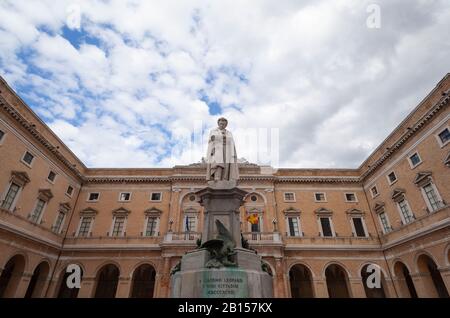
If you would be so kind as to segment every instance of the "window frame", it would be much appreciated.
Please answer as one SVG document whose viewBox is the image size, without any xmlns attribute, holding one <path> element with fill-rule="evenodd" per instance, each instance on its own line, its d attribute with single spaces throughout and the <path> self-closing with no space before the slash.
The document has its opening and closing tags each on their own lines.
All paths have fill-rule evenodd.
<svg viewBox="0 0 450 318">
<path fill-rule="evenodd" d="M 380 194 L 378 190 L 378 187 L 375 185 L 371 187 L 370 190 L 370 191 L 372 198 L 375 198 L 379 196 Z M 373 189 L 375 189 L 377 193 L 375 194 L 373 193 Z"/>
<path fill-rule="evenodd" d="M 159 191 L 157 192 L 151 192 L 150 194 L 149 201 L 152 202 L 162 202 L 163 196 L 163 192 Z M 160 196 L 161 197 L 157 200 L 153 200 L 152 198 L 153 194 L 159 194 Z"/>
<path fill-rule="evenodd" d="M 116 214 L 118 215 L 114 215 L 113 218 L 111 228 L 109 234 L 110 237 L 124 237 L 126 232 L 127 220 L 127 216 L 123 214 Z M 114 235 L 114 231 L 117 218 L 122 218 L 124 219 L 121 232 L 120 235 Z"/>
<path fill-rule="evenodd" d="M 365 221 L 363 216 L 351 216 L 350 218 L 352 230 L 353 234 L 354 232 L 354 237 L 358 237 L 362 238 L 365 237 L 365 238 L 369 237 L 368 232 Z M 363 228 L 364 234 L 364 236 L 359 236 L 357 233 L 356 228 L 354 223 L 354 219 L 360 219 Z"/>
<path fill-rule="evenodd" d="M 118 201 L 119 202 L 130 202 L 132 197 L 132 192 L 119 192 Z M 129 194 L 129 199 L 127 200 L 122 200 L 121 198 L 122 194 Z"/>
<path fill-rule="evenodd" d="M 87 199 L 86 201 L 89 202 L 98 202 L 100 197 L 100 192 L 88 192 Z M 98 194 L 98 195 L 97 199 L 91 200 L 90 198 L 91 194 Z"/>
<path fill-rule="evenodd" d="M 327 199 L 326 192 L 314 192 L 314 198 L 315 202 L 327 202 Z M 317 199 L 316 195 L 319 194 L 323 194 L 324 198 L 324 200 L 317 200 Z"/>
<path fill-rule="evenodd" d="M 285 219 L 287 232 L 286 230 L 286 232 L 288 237 L 302 237 L 303 235 L 302 229 L 301 227 L 300 216 L 298 215 L 287 215 Z M 291 231 L 290 226 L 289 219 L 296 219 L 297 221 L 298 235 L 291 235 Z"/>
<path fill-rule="evenodd" d="M 398 181 L 398 178 L 394 170 L 393 170 L 389 172 L 386 176 L 388 183 L 390 186 L 394 184 Z M 389 176 L 393 173 L 395 177 L 395 180 L 391 182 L 390 178 Z"/>
<path fill-rule="evenodd" d="M 46 209 L 48 202 L 44 200 L 41 198 L 37 198 L 37 199 L 31 212 L 29 215 L 29 219 L 32 223 L 37 224 L 41 224 L 42 219 Z M 41 210 L 39 215 L 37 219 L 34 219 L 34 214 L 38 205 L 41 200 L 44 203 Z"/>
<path fill-rule="evenodd" d="M 145 216 L 145 220 L 144 224 L 143 235 L 145 237 L 158 237 L 159 235 L 160 217 L 156 215 L 150 215 L 150 214 Z M 154 235 L 147 235 L 147 232 L 150 219 L 155 219 L 155 224 Z"/>
<path fill-rule="evenodd" d="M 66 195 L 71 198 L 72 198 L 73 193 L 75 189 L 73 186 L 69 185 L 68 184 L 66 191 L 65 190 L 65 195 Z M 69 188 L 72 188 L 72 191 L 69 195 L 68 191 Z"/>
<path fill-rule="evenodd" d="M 436 212 L 445 206 L 439 192 L 432 179 L 430 178 L 429 182 L 426 183 L 422 186 L 420 186 L 420 191 L 430 213 Z M 439 206 L 435 209 L 432 208 L 432 205 L 426 192 L 424 187 L 431 186 L 437 199 L 437 202 Z"/>
<path fill-rule="evenodd" d="M 28 150 L 26 150 L 22 156 L 20 162 L 21 160 L 21 164 L 22 163 L 29 168 L 32 168 L 36 158 L 36 155 L 32 154 L 34 153 Z M 24 159 L 27 153 L 29 153 L 32 157 L 32 159 L 30 163 L 27 163 Z"/>
<path fill-rule="evenodd" d="M 58 212 L 55 219 L 53 226 L 52 225 L 53 232 L 57 234 L 61 234 L 62 233 L 62 229 L 64 222 L 65 224 L 66 213 L 63 211 L 59 210 L 56 212 Z M 63 216 L 59 225 L 58 228 L 56 228 L 58 220 L 60 215 L 64 215 Z"/>
<path fill-rule="evenodd" d="M 295 192 L 283 192 L 283 201 L 286 202 L 296 202 L 296 196 Z M 286 194 L 287 196 L 288 194 L 292 194 L 293 198 L 292 200 L 286 198 Z"/>
<path fill-rule="evenodd" d="M 358 199 L 358 198 L 355 192 L 344 192 L 345 203 L 346 202 L 351 203 L 355 203 L 359 202 Z M 347 195 L 354 195 L 355 200 L 348 200 Z"/>
<path fill-rule="evenodd" d="M 3 192 L 2 197 L 0 208 L 12 212 L 14 212 L 18 199 L 21 193 L 23 187 L 16 183 L 12 181 L 10 181 L 5 191 Z M 7 210 L 3 205 L 5 200 L 11 187 L 13 184 L 19 187 L 12 202 L 9 208 Z"/>
<path fill-rule="evenodd" d="M 76 233 L 76 237 L 88 237 L 90 236 L 92 232 L 92 228 L 95 220 L 95 216 L 91 215 L 81 215 L 80 218 L 78 228 Z M 89 228 L 87 232 L 86 231 L 86 235 L 80 236 L 81 225 L 82 225 L 85 218 L 89 218 L 90 219 Z"/>
<path fill-rule="evenodd" d="M 408 156 L 408 161 L 410 165 L 411 169 L 415 169 L 418 166 L 423 162 L 421 157 L 418 151 L 415 151 L 415 152 Z M 411 157 L 415 156 L 416 155 L 417 155 L 419 159 L 419 162 L 415 164 L 412 162 Z"/>
<path fill-rule="evenodd" d="M 0 133 L 4 133 L 2 134 L 4 135 L 0 136 L 0 146 L 2 145 L 4 141 L 7 134 L 5 130 L 4 132 L 4 130 L 0 128 Z"/>
<path fill-rule="evenodd" d="M 445 131 L 446 130 L 448 130 L 450 134 L 450 126 L 447 126 L 437 132 L 435 135 L 436 138 L 441 149 L 442 148 L 446 146 L 446 145 L 450 143 L 450 139 L 444 142 L 443 143 L 439 135 Z"/>
<path fill-rule="evenodd" d="M 396 201 L 397 208 L 401 218 L 403 225 L 407 225 L 414 222 L 415 218 L 414 214 L 409 204 L 408 200 L 404 197 L 400 200 L 399 199 L 397 203 Z M 411 220 L 408 222 L 406 222 L 401 206 L 401 202 L 402 202 L 404 201 L 410 215 L 407 217 Z"/>
<path fill-rule="evenodd" d="M 336 237 L 336 234 L 332 220 L 332 216 L 331 216 L 322 215 L 318 216 L 317 220 L 319 227 L 319 229 L 320 237 L 325 238 L 332 238 Z M 327 218 L 329 221 L 329 223 L 332 234 L 331 236 L 324 236 L 321 219 L 323 218 Z"/>
<path fill-rule="evenodd" d="M 392 231 L 392 227 L 388 216 L 386 211 L 384 209 L 376 214 L 378 214 L 378 219 L 382 230 L 384 234 L 386 234 Z M 381 214 L 382 215 L 384 215 L 384 218 L 386 222 L 386 228 L 382 220 Z"/>
<path fill-rule="evenodd" d="M 55 184 L 56 179 L 58 175 L 55 171 L 51 170 L 49 172 L 46 180 L 50 183 L 53 184 Z M 52 172 L 54 174 L 54 178 L 53 180 L 49 179 L 49 177 Z"/>
</svg>

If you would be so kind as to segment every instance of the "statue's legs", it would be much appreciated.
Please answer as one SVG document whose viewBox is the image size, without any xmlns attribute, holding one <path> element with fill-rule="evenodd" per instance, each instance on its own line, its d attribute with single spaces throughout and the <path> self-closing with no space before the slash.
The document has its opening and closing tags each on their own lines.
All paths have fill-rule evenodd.
<svg viewBox="0 0 450 318">
<path fill-rule="evenodd" d="M 214 180 L 222 180 L 222 176 L 223 168 L 221 167 L 216 167 L 214 174 Z"/>
</svg>

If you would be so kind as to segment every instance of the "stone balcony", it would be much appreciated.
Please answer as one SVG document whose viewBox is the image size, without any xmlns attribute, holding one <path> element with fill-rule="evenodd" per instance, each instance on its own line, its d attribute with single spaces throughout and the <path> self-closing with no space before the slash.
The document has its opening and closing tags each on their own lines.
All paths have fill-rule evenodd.
<svg viewBox="0 0 450 318">
<path fill-rule="evenodd" d="M 335 236 L 331 237 L 315 236 L 287 236 L 283 237 L 283 242 L 284 240 L 286 250 L 292 250 L 303 249 L 307 250 L 326 249 L 333 249 L 337 250 L 342 249 L 356 249 L 367 250 L 380 249 L 380 243 L 377 237 L 371 236 L 370 235 L 366 237 L 348 236 Z"/>
<path fill-rule="evenodd" d="M 201 233 L 197 232 L 167 232 L 164 237 L 163 243 L 165 244 L 182 245 L 189 245 L 196 246 L 197 244 L 197 240 L 202 238 L 201 237 Z"/>
<path fill-rule="evenodd" d="M 280 245 L 282 244 L 282 240 L 281 235 L 279 232 L 244 232 L 243 235 L 244 239 L 248 240 L 249 244 L 252 245 Z"/>
<path fill-rule="evenodd" d="M 438 210 L 416 218 L 411 222 L 407 224 L 403 224 L 398 227 L 394 227 L 390 232 L 383 234 L 380 233 L 380 238 L 383 248 L 387 248 L 398 243 L 406 241 L 418 236 L 418 235 L 425 234 L 431 231 L 437 230 L 440 228 L 448 227 L 450 224 L 450 206 L 446 205 Z"/>
<path fill-rule="evenodd" d="M 73 236 L 68 236 L 64 241 L 64 249 L 76 250 L 81 249 L 99 249 L 103 250 L 124 248 L 129 249 L 160 249 L 160 244 L 162 240 L 162 236 L 89 236 L 85 237 Z"/>
</svg>

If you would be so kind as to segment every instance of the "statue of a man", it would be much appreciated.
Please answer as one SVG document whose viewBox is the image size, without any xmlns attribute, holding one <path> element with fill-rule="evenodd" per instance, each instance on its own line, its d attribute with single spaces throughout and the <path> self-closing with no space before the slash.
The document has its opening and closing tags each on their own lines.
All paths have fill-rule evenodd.
<svg viewBox="0 0 450 318">
<path fill-rule="evenodd" d="M 218 119 L 218 127 L 210 131 L 208 142 L 208 147 L 206 159 L 207 165 L 207 170 L 206 181 L 232 180 L 239 180 L 237 157 L 234 140 L 231 132 L 226 129 L 228 122 L 224 117 Z"/>
</svg>

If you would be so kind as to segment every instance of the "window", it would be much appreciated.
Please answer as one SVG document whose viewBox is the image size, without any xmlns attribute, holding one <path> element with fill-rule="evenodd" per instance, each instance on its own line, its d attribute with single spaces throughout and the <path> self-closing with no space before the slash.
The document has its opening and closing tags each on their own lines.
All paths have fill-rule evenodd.
<svg viewBox="0 0 450 318">
<path fill-rule="evenodd" d="M 252 200 L 250 201 L 256 202 L 257 200 L 257 196 L 253 195 L 252 195 L 250 199 Z"/>
<path fill-rule="evenodd" d="M 364 226 L 363 221 L 361 217 L 353 217 L 352 219 L 353 223 L 354 231 L 357 237 L 366 237 L 366 232 Z"/>
<path fill-rule="evenodd" d="M 47 179 L 53 183 L 56 177 L 56 176 L 55 172 L 51 171 L 50 171 L 48 176 Z"/>
<path fill-rule="evenodd" d="M 131 193 L 127 192 L 124 192 L 120 193 L 119 197 L 119 201 L 130 201 L 131 195 Z"/>
<path fill-rule="evenodd" d="M 31 221 L 35 223 L 41 222 L 40 221 L 40 219 L 44 208 L 46 203 L 44 200 L 40 199 L 38 199 L 37 203 L 34 210 L 30 216 Z"/>
<path fill-rule="evenodd" d="M 347 202 L 355 202 L 357 201 L 356 194 L 354 193 L 345 193 L 345 197 Z"/>
<path fill-rule="evenodd" d="M 195 216 L 187 216 L 185 217 L 185 221 L 184 228 L 185 232 L 195 232 L 196 230 L 196 223 L 197 217 Z"/>
<path fill-rule="evenodd" d="M 299 218 L 297 217 L 288 217 L 289 236 L 300 236 Z"/>
<path fill-rule="evenodd" d="M 291 192 L 288 192 L 284 193 L 284 201 L 295 201 L 295 194 Z"/>
<path fill-rule="evenodd" d="M 407 224 L 413 221 L 414 219 L 414 217 L 409 208 L 409 206 L 405 199 L 403 199 L 398 202 L 398 206 L 400 210 L 404 225 L 405 224 Z"/>
<path fill-rule="evenodd" d="M 157 236 L 157 230 L 158 218 L 156 217 L 148 217 L 147 220 L 147 224 L 146 229 L 145 236 Z"/>
<path fill-rule="evenodd" d="M 27 151 L 26 153 L 25 151 L 24 157 L 23 155 L 22 161 L 28 165 L 28 166 L 32 166 L 31 165 L 33 161 L 34 157 L 31 153 Z"/>
<path fill-rule="evenodd" d="M 441 147 L 445 146 L 450 140 L 450 132 L 449 128 L 446 128 L 438 134 L 438 136 Z"/>
<path fill-rule="evenodd" d="M 151 193 L 151 195 L 150 200 L 153 201 L 161 201 L 162 195 L 162 193 L 160 192 L 153 192 L 155 193 Z"/>
<path fill-rule="evenodd" d="M 423 193 L 426 195 L 424 196 L 428 202 L 428 207 L 431 208 L 431 212 L 435 211 L 439 209 L 443 206 L 442 202 L 438 196 L 436 192 L 432 183 L 429 183 L 423 187 Z"/>
<path fill-rule="evenodd" d="M 320 222 L 322 230 L 322 236 L 327 237 L 332 237 L 333 235 L 330 219 L 329 217 L 320 217 Z"/>
<path fill-rule="evenodd" d="M 117 216 L 115 217 L 114 218 L 114 223 L 112 231 L 112 236 L 122 236 L 124 232 L 125 225 L 125 221 L 126 217 L 124 216 Z"/>
<path fill-rule="evenodd" d="M 420 157 L 418 153 L 415 153 L 409 157 L 409 161 L 411 168 L 415 168 L 417 166 L 422 162 Z"/>
<path fill-rule="evenodd" d="M 319 202 L 324 201 L 326 201 L 325 193 L 315 193 L 315 201 Z"/>
<path fill-rule="evenodd" d="M 20 186 L 14 183 L 11 183 L 11 184 L 5 197 L 5 198 L 2 203 L 2 208 L 7 210 L 11 210 L 13 208 L 13 204 L 18 193 L 20 188 Z"/>
<path fill-rule="evenodd" d="M 0 144 L 1 144 L 5 135 L 5 132 L 1 130 L 0 131 Z"/>
<path fill-rule="evenodd" d="M 68 186 L 66 193 L 67 195 L 71 196 L 73 192 L 73 187 L 72 186 Z"/>
<path fill-rule="evenodd" d="M 373 186 L 371 189 L 371 194 L 373 198 L 377 196 L 379 194 L 378 190 L 376 186 Z"/>
<path fill-rule="evenodd" d="M 390 232 L 391 228 L 385 212 L 381 212 L 378 214 L 380 222 L 382 226 L 383 232 L 386 233 Z"/>
<path fill-rule="evenodd" d="M 99 193 L 89 193 L 88 197 L 88 201 L 98 201 L 99 197 Z"/>
<path fill-rule="evenodd" d="M 61 211 L 59 211 L 54 225 L 53 228 L 53 232 L 58 233 L 60 233 L 64 218 L 65 218 L 65 213 Z"/>
<path fill-rule="evenodd" d="M 387 177 L 388 177 L 389 184 L 392 184 L 397 181 L 397 178 L 395 172 L 391 172 Z"/>
<path fill-rule="evenodd" d="M 78 236 L 83 237 L 85 237 L 89 235 L 90 230 L 93 219 L 94 218 L 89 216 L 85 216 L 81 218 L 78 234 Z"/>
</svg>

